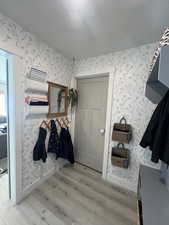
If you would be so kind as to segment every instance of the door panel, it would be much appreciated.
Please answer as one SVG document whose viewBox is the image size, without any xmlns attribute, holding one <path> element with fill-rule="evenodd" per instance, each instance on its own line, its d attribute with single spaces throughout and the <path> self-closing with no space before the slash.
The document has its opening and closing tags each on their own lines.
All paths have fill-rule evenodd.
<svg viewBox="0 0 169 225">
<path fill-rule="evenodd" d="M 108 77 L 99 77 L 101 78 L 81 79 L 77 81 L 78 85 L 77 86 L 79 94 L 79 101 L 76 114 L 75 137 L 75 157 L 77 161 L 85 165 L 97 170 L 101 172 L 102 170 L 103 157 L 104 147 L 104 134 L 100 134 L 100 129 L 105 129 L 106 116 L 107 100 L 108 81 Z"/>
</svg>

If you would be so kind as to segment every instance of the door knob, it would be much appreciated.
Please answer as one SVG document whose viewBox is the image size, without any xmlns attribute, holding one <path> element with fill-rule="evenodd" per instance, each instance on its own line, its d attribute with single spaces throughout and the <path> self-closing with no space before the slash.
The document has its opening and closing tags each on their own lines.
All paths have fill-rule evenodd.
<svg viewBox="0 0 169 225">
<path fill-rule="evenodd" d="M 105 129 L 100 129 L 100 134 L 103 135 L 104 135 L 105 131 Z"/>
</svg>

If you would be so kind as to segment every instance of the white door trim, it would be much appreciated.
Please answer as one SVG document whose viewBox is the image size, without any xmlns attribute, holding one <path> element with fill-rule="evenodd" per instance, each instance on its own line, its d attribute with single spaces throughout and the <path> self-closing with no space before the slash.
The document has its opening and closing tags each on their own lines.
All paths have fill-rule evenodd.
<svg viewBox="0 0 169 225">
<path fill-rule="evenodd" d="M 109 158 L 109 148 L 111 148 L 111 138 L 112 124 L 111 126 L 112 120 L 112 113 L 113 95 L 113 90 L 115 73 L 115 69 L 112 70 L 108 72 L 107 71 L 100 73 L 88 75 L 78 75 L 73 78 L 72 85 L 75 88 L 77 88 L 77 80 L 79 79 L 90 78 L 99 77 L 108 76 L 108 86 L 107 105 L 106 118 L 105 133 L 104 152 L 103 160 L 102 177 L 104 179 L 108 178 L 107 177 Z M 73 121 L 72 126 L 73 131 L 72 132 L 72 138 L 74 141 L 75 123 L 75 113 L 72 118 Z"/>
<path fill-rule="evenodd" d="M 10 173 L 11 197 L 12 203 L 16 204 L 20 202 L 22 198 L 22 154 L 23 126 L 24 106 L 23 95 L 24 97 L 24 92 L 22 87 L 21 76 L 21 66 L 22 66 L 20 58 L 17 56 L 12 55 L 8 57 L 8 106 L 9 136 L 9 149 L 10 155 L 9 153 L 10 159 Z"/>
<path fill-rule="evenodd" d="M 3 42 L 1 39 L 0 42 L 0 49 L 1 49 L 8 53 L 19 57 L 23 57 L 24 55 L 23 56 L 23 51 L 16 47 L 13 43 L 11 44 L 8 42 Z"/>
<path fill-rule="evenodd" d="M 23 90 L 21 86 L 21 72 L 22 62 L 21 64 L 22 53 L 19 49 L 8 43 L 3 43 L 5 42 L 0 41 L 0 49 L 5 52 L 9 53 L 8 57 L 8 132 L 9 136 L 8 143 L 9 167 L 9 175 L 8 180 L 9 178 L 10 192 L 10 197 L 13 204 L 16 204 L 20 202 L 22 198 L 22 155 L 21 156 L 22 148 L 22 144 L 23 136 L 22 138 L 23 130 L 22 132 L 23 126 L 24 105 L 23 98 L 24 94 Z"/>
</svg>

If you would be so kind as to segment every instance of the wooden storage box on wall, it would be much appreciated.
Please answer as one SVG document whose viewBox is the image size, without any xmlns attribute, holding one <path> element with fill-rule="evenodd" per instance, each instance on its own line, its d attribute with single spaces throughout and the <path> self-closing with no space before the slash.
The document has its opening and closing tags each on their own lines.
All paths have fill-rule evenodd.
<svg viewBox="0 0 169 225">
<path fill-rule="evenodd" d="M 123 143 L 129 143 L 132 137 L 132 130 L 131 125 L 127 124 L 126 119 L 123 117 L 122 117 L 119 123 L 115 123 L 113 128 L 112 139 L 112 140 L 117 141 Z"/>
<path fill-rule="evenodd" d="M 129 164 L 129 150 L 125 148 L 123 143 L 119 143 L 117 146 L 112 148 L 112 164 L 115 166 L 123 168 L 128 168 Z"/>
</svg>

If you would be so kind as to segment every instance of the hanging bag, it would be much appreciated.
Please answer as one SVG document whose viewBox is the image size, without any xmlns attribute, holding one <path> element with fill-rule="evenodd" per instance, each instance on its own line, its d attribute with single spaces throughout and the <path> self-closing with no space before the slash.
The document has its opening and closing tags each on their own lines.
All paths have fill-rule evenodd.
<svg viewBox="0 0 169 225">
<path fill-rule="evenodd" d="M 119 143 L 117 146 L 112 148 L 112 164 L 115 166 L 123 168 L 128 168 L 129 164 L 129 150 L 125 148 L 123 143 Z"/>
<path fill-rule="evenodd" d="M 131 125 L 127 124 L 127 122 L 125 118 L 126 117 L 122 117 L 119 123 L 115 123 L 113 128 L 112 139 L 112 140 L 117 141 L 123 143 L 129 143 L 132 137 L 132 130 Z"/>
</svg>

